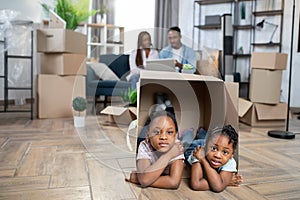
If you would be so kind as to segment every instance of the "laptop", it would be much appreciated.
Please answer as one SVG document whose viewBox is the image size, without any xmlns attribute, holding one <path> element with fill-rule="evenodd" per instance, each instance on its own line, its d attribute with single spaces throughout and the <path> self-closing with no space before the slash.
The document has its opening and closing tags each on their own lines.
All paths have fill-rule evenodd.
<svg viewBox="0 0 300 200">
<path fill-rule="evenodd" d="M 147 70 L 156 71 L 166 71 L 175 72 L 176 70 L 173 59 L 151 59 L 146 61 L 146 65 L 145 69 Z"/>
</svg>

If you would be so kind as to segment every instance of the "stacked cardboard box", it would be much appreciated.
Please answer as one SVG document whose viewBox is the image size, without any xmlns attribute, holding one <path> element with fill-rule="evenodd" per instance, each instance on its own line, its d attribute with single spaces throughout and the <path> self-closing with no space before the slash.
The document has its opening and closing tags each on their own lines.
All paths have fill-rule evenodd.
<svg viewBox="0 0 300 200">
<path fill-rule="evenodd" d="M 287 108 L 287 104 L 280 102 L 281 85 L 282 77 L 282 70 L 286 70 L 287 58 L 287 54 L 271 52 L 266 53 L 258 52 L 253 52 L 251 59 L 251 74 L 249 92 L 249 97 L 250 101 L 243 99 L 239 99 L 239 113 L 240 121 L 252 126 L 284 126 L 285 121 L 286 117 Z"/>
<path fill-rule="evenodd" d="M 85 63 L 86 55 L 86 36 L 80 33 L 65 29 L 39 29 L 37 32 L 37 51 L 41 53 L 40 58 L 41 72 L 38 76 L 38 118 L 48 118 L 71 117 L 73 116 L 72 103 L 72 99 L 77 96 L 85 97 L 85 83 L 86 67 Z"/>
</svg>

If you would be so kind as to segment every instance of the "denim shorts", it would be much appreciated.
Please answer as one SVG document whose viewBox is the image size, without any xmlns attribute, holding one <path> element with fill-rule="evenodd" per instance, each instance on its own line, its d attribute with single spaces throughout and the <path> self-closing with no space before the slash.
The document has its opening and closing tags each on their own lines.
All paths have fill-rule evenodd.
<svg viewBox="0 0 300 200">
<path fill-rule="evenodd" d="M 198 162 L 198 161 L 193 155 L 193 151 L 194 151 L 196 147 L 201 146 L 203 147 L 205 144 L 205 139 L 195 139 L 191 144 L 185 151 L 184 154 L 186 163 L 190 164 L 191 166 L 194 162 Z"/>
</svg>

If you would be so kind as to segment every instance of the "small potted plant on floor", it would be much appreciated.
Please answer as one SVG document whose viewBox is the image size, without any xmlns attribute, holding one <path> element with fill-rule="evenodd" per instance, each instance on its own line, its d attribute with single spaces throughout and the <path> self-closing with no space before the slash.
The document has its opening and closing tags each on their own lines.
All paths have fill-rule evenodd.
<svg viewBox="0 0 300 200">
<path fill-rule="evenodd" d="M 72 104 L 73 109 L 78 112 L 78 113 L 77 117 L 75 114 L 74 119 L 74 126 L 77 127 L 84 127 L 85 125 L 85 116 L 80 114 L 82 113 L 81 112 L 85 111 L 87 107 L 87 100 L 83 97 L 78 96 L 73 99 Z"/>
</svg>

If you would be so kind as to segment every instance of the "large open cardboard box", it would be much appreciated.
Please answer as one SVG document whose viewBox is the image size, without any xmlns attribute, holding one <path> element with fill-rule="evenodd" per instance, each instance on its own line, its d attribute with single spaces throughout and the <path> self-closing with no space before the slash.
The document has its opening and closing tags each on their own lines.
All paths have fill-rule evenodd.
<svg viewBox="0 0 300 200">
<path fill-rule="evenodd" d="M 253 52 L 251 56 L 251 67 L 254 68 L 262 69 L 279 70 L 285 70 L 286 68 L 288 55 L 283 53 L 271 52 Z"/>
<path fill-rule="evenodd" d="M 71 30 L 65 29 L 54 28 L 52 29 L 37 29 L 37 50 L 38 52 L 47 53 L 69 53 L 86 54 L 87 50 L 87 36 L 83 34 Z"/>
<path fill-rule="evenodd" d="M 207 130 L 217 127 L 221 127 L 225 124 L 230 124 L 238 131 L 238 83 L 225 83 L 220 79 L 210 76 L 206 76 L 191 74 L 185 74 L 173 72 L 142 71 L 140 75 L 140 87 L 138 93 L 138 113 L 137 117 L 138 121 L 138 133 L 139 135 L 149 114 L 150 109 L 155 103 L 155 93 L 160 92 L 168 95 L 173 105 L 180 132 L 192 128 L 196 131 L 200 126 Z"/>
<path fill-rule="evenodd" d="M 250 101 L 240 98 L 239 99 L 239 120 L 244 123 L 251 126 L 256 127 L 268 127 L 281 126 L 281 127 L 285 126 L 285 122 L 287 110 L 287 104 L 285 103 L 281 103 L 273 105 L 268 104 L 254 103 Z"/>
<path fill-rule="evenodd" d="M 78 96 L 85 97 L 86 93 L 85 91 L 86 87 L 85 86 L 85 76 L 63 76 L 55 75 L 39 74 L 37 79 L 38 93 L 37 92 L 38 100 L 38 118 L 56 118 L 69 117 L 73 117 L 72 100 Z"/>
<path fill-rule="evenodd" d="M 84 54 L 74 54 L 58 53 L 54 53 L 52 54 L 42 54 L 40 55 L 41 63 L 41 74 L 47 74 L 68 75 L 86 75 L 86 64 L 85 59 L 86 61 L 86 55 Z"/>
</svg>

